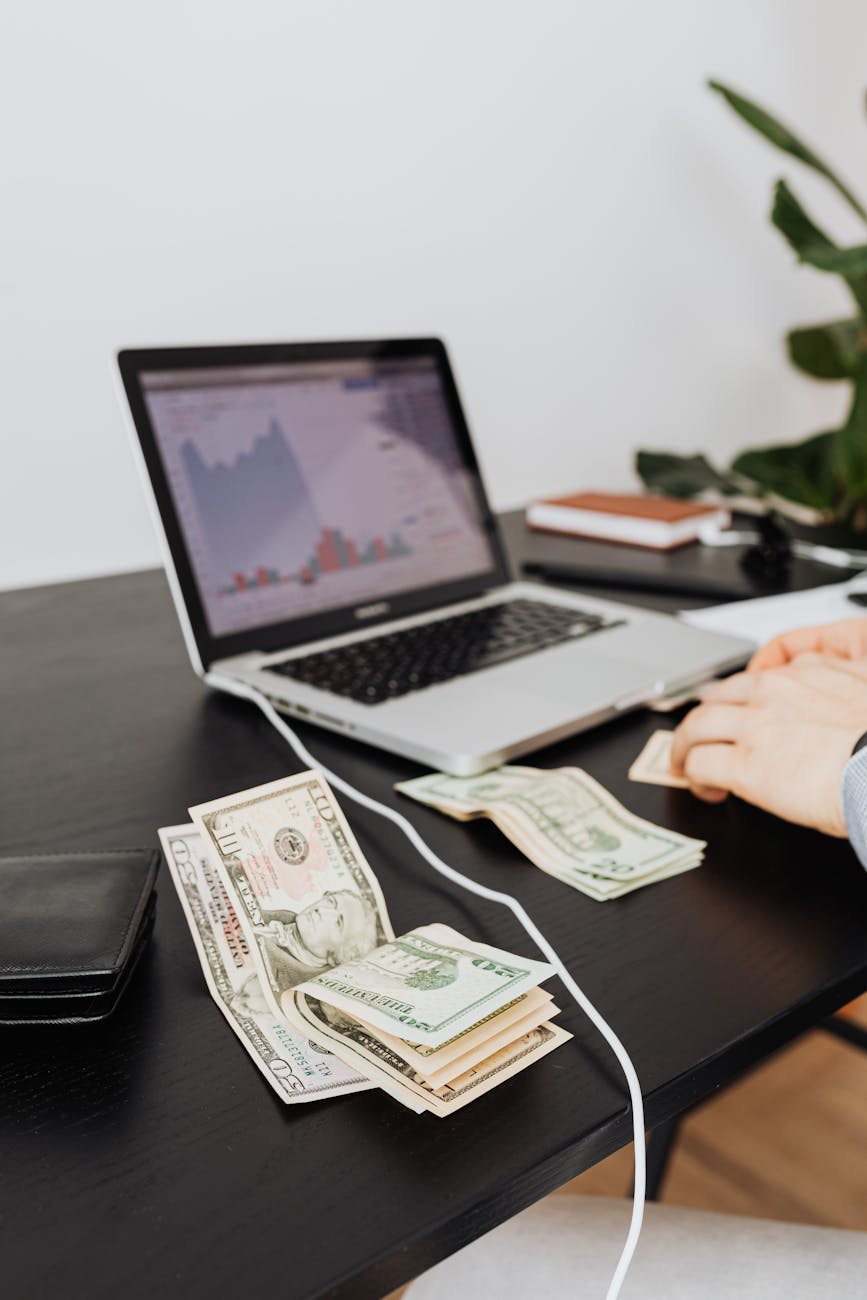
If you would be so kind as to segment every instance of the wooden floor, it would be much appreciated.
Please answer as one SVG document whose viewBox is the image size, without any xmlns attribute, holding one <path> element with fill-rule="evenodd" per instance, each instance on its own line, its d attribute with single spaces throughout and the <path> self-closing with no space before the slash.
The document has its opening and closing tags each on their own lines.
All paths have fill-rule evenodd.
<svg viewBox="0 0 867 1300">
<path fill-rule="evenodd" d="M 660 1200 L 669 1203 L 757 1217 L 867 1230 L 867 1054 L 824 1033 L 814 1031 L 688 1116 L 681 1126 Z M 627 1196 L 632 1176 L 631 1145 L 566 1185 L 557 1194 Z M 845 1011 L 849 1018 L 867 1028 L 867 995 Z"/>
<path fill-rule="evenodd" d="M 867 1054 L 822 1032 L 806 1035 L 721 1094 L 697 1108 L 681 1125 L 660 1200 L 675 1204 L 752 1216 L 867 1230 Z M 632 1176 L 631 1146 L 569 1183 L 559 1194 L 626 1195 Z M 853 1020 L 867 1027 L 867 996 L 845 1012 Z"/>
</svg>

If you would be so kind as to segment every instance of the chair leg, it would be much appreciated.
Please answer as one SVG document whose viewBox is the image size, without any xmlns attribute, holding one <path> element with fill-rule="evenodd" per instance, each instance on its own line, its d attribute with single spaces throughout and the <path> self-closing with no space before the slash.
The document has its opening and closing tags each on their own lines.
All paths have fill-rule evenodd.
<svg viewBox="0 0 867 1300">
<path fill-rule="evenodd" d="M 825 1031 L 859 1048 L 863 1051 L 867 1051 L 867 1029 L 840 1016 L 835 1015 L 824 1021 L 821 1026 Z"/>
<path fill-rule="evenodd" d="M 673 1146 L 680 1129 L 681 1117 L 679 1115 L 652 1130 L 647 1141 L 646 1153 L 647 1171 L 647 1184 L 646 1199 L 651 1202 L 659 1199 L 663 1181 L 667 1172 Z"/>
</svg>

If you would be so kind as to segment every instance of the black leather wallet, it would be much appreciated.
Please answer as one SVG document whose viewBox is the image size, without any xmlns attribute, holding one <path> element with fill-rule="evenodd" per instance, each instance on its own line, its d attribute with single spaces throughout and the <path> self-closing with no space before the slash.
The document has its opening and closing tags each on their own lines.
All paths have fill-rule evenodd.
<svg viewBox="0 0 867 1300">
<path fill-rule="evenodd" d="M 0 1024 L 85 1023 L 102 1019 L 114 1009 L 153 930 L 156 896 L 154 888 L 160 857 L 157 850 L 123 850 L 42 855 L 0 859 Z"/>
</svg>

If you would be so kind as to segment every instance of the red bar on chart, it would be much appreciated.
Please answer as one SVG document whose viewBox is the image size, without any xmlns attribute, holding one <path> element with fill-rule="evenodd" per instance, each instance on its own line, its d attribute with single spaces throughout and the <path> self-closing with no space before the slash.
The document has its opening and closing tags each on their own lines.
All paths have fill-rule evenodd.
<svg viewBox="0 0 867 1300">
<path fill-rule="evenodd" d="M 246 591 L 248 587 L 247 579 L 243 573 L 237 573 L 233 575 L 233 582 L 236 591 Z"/>
<path fill-rule="evenodd" d="M 329 529 L 324 529 L 322 539 L 317 543 L 316 550 L 322 573 L 336 572 L 341 567 L 335 544 L 333 532 Z"/>
<path fill-rule="evenodd" d="M 271 574 L 265 567 L 259 566 L 256 570 L 256 582 L 259 587 L 270 585 L 271 579 Z"/>
<path fill-rule="evenodd" d="M 344 544 L 347 554 L 349 566 L 357 566 L 360 562 L 359 555 L 356 543 L 349 539 L 345 539 Z"/>
<path fill-rule="evenodd" d="M 384 560 L 388 559 L 388 551 L 384 542 L 380 537 L 374 538 L 372 543 L 377 560 Z"/>
</svg>

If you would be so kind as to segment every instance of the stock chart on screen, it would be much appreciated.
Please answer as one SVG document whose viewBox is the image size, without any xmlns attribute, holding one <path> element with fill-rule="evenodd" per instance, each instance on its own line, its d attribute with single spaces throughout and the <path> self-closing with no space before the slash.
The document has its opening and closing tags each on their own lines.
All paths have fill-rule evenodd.
<svg viewBox="0 0 867 1300">
<path fill-rule="evenodd" d="M 147 404 L 211 632 L 214 636 L 288 620 L 478 573 L 490 567 L 491 557 L 464 469 L 435 367 L 417 363 L 377 372 L 369 362 L 308 364 L 298 373 L 271 366 L 262 377 L 230 370 L 184 381 L 183 372 L 143 378 Z"/>
</svg>

